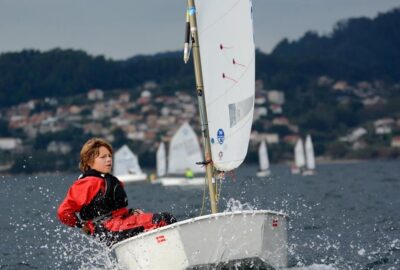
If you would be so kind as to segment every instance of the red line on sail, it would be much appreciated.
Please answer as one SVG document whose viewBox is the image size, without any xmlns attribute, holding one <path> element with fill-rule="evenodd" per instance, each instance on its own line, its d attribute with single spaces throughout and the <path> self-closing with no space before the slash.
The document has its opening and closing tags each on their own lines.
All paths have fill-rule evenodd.
<svg viewBox="0 0 400 270">
<path fill-rule="evenodd" d="M 234 65 L 240 65 L 238 66 L 246 67 L 246 66 L 237 62 L 236 61 L 233 57 L 233 61 L 232 61 Z"/>
<path fill-rule="evenodd" d="M 232 46 L 225 46 L 222 44 L 220 44 L 220 48 L 221 50 L 226 49 L 231 49 L 234 47 Z"/>
<path fill-rule="evenodd" d="M 238 82 L 238 81 L 232 78 L 225 75 L 225 73 L 223 73 L 222 76 L 223 79 L 227 79 L 232 81 L 236 83 Z"/>
</svg>

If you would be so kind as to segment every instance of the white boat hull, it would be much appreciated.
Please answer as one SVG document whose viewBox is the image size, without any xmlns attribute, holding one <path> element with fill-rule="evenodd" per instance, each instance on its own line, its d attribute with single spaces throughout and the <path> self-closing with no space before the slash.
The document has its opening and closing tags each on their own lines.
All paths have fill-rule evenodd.
<svg viewBox="0 0 400 270">
<path fill-rule="evenodd" d="M 119 264 L 127 270 L 145 269 L 154 270 L 162 269 L 175 270 L 203 266 L 218 265 L 234 261 L 251 260 L 255 259 L 261 261 L 265 264 L 276 269 L 287 267 L 287 215 L 268 211 L 260 210 L 258 211 L 250 211 L 230 212 L 208 215 L 183 221 L 142 234 L 123 241 L 114 245 L 113 249 Z"/>
<path fill-rule="evenodd" d="M 161 184 L 161 178 L 157 178 L 153 180 L 150 180 L 150 183 L 153 184 Z"/>
<path fill-rule="evenodd" d="M 304 170 L 302 173 L 303 176 L 310 176 L 315 175 L 315 171 L 313 170 Z"/>
<path fill-rule="evenodd" d="M 147 174 L 143 173 L 141 174 L 130 174 L 120 175 L 116 176 L 119 180 L 125 183 L 139 182 L 143 181 L 147 181 Z"/>
<path fill-rule="evenodd" d="M 161 184 L 164 186 L 198 186 L 205 185 L 205 180 L 204 176 L 202 177 L 187 178 L 181 177 L 164 177 L 160 179 Z"/>
<path fill-rule="evenodd" d="M 300 174 L 301 173 L 301 169 L 297 167 L 291 167 L 291 173 L 294 174 Z"/>
<path fill-rule="evenodd" d="M 259 171 L 256 173 L 257 177 L 266 177 L 270 176 L 271 173 L 269 169 L 267 169 L 269 170 Z"/>
</svg>

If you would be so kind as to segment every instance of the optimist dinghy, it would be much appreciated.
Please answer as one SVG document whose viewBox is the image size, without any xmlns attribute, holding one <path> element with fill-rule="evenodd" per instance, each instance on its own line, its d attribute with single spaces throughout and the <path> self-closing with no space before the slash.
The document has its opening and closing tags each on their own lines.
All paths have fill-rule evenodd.
<svg viewBox="0 0 400 270">
<path fill-rule="evenodd" d="M 252 4 L 250 0 L 188 0 L 184 61 L 188 62 L 190 52 L 193 58 L 196 82 L 196 92 L 199 108 L 203 141 L 204 159 L 201 163 L 205 168 L 211 208 L 211 214 L 186 220 L 132 237 L 114 245 L 113 249 L 119 263 L 127 270 L 151 270 L 166 269 L 170 270 L 212 268 L 216 266 L 250 262 L 260 262 L 268 268 L 278 269 L 287 267 L 287 215 L 266 210 L 229 212 L 218 213 L 219 185 L 222 180 L 219 176 L 240 166 L 247 154 L 253 116 L 255 87 L 255 50 L 253 38 L 252 13 Z"/>
<path fill-rule="evenodd" d="M 195 164 L 196 162 L 202 160 L 202 154 L 196 133 L 189 124 L 185 121 L 177 131 L 172 138 L 169 146 L 168 167 L 167 175 L 159 178 L 159 180 L 163 186 L 204 186 L 205 181 L 204 174 L 204 168 Z M 188 178 L 184 176 L 185 172 L 188 168 L 194 173 L 194 177 Z M 201 176 L 197 175 L 201 174 Z"/>
<path fill-rule="evenodd" d="M 120 264 L 127 269 L 143 269 L 162 270 L 211 268 L 232 263 L 260 263 L 274 269 L 286 267 L 287 256 L 286 251 L 287 225 L 285 215 L 266 211 L 243 211 L 207 215 L 183 221 L 145 233 L 123 241 L 114 246 L 114 251 Z"/>
<path fill-rule="evenodd" d="M 257 173 L 257 177 L 266 177 L 270 175 L 271 174 L 270 170 L 270 166 L 267 147 L 265 141 L 262 141 L 259 147 L 258 153 L 259 159 L 259 170 Z"/>
</svg>

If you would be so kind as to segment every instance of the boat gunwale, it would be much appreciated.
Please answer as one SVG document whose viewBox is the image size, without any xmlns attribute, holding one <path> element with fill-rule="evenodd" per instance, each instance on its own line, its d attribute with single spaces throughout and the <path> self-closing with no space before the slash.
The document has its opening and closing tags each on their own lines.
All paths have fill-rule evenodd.
<svg viewBox="0 0 400 270">
<path fill-rule="evenodd" d="M 185 225 L 190 224 L 194 222 L 213 218 L 217 219 L 220 217 L 240 215 L 252 215 L 269 214 L 282 217 L 286 219 L 289 217 L 286 213 L 269 210 L 243 210 L 239 211 L 224 212 L 218 213 L 205 215 L 193 218 L 186 219 L 166 226 L 160 227 L 156 229 L 142 233 L 132 237 L 128 238 L 113 245 L 111 248 L 112 251 L 125 244 L 131 241 L 149 236 L 153 234 L 157 234 L 164 231 Z"/>
</svg>

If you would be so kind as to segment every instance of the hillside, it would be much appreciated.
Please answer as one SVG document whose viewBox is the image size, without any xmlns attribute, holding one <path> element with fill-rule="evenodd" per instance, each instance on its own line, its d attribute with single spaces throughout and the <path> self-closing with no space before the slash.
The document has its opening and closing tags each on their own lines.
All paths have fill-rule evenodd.
<svg viewBox="0 0 400 270">
<path fill-rule="evenodd" d="M 390 82 L 398 82 L 400 78 L 400 34 L 400 9 L 397 9 L 380 15 L 374 19 L 362 18 L 344 20 L 337 23 L 331 34 L 327 36 L 321 36 L 312 32 L 307 32 L 301 39 L 291 42 L 285 39 L 279 43 L 270 55 L 276 62 L 280 64 L 280 69 L 275 69 L 274 75 L 284 71 L 294 73 L 298 73 L 299 69 L 307 77 L 325 74 L 337 79 L 342 79 L 350 81 L 372 80 L 384 80 Z"/>
<path fill-rule="evenodd" d="M 0 150 L 0 169 L 12 166 L 11 171 L 18 172 L 23 168 L 27 172 L 53 170 L 67 170 L 75 167 L 76 163 L 74 153 L 78 153 L 81 142 L 92 136 L 113 138 L 115 148 L 127 143 L 140 155 L 142 165 L 154 167 L 155 148 L 160 140 L 168 141 L 177 124 L 187 120 L 198 128 L 195 97 L 193 93 L 194 83 L 193 67 L 191 63 L 183 65 L 182 52 L 167 52 L 149 56 L 139 55 L 123 61 L 113 61 L 100 56 L 92 56 L 82 51 L 54 49 L 46 52 L 27 50 L 17 53 L 0 54 L 0 137 L 10 137 L 22 139 L 22 147 L 17 151 Z M 269 146 L 272 162 L 289 161 L 293 159 L 293 144 L 297 138 L 312 135 L 317 156 L 330 159 L 357 158 L 395 158 L 400 156 L 400 33 L 400 8 L 371 19 L 361 18 L 339 22 L 330 35 L 324 36 L 309 32 L 297 41 L 282 40 L 270 55 L 256 51 L 256 102 L 253 126 L 254 137 L 251 142 L 246 162 L 257 162 L 256 152 L 260 139 L 270 134 L 275 141 Z M 88 92 L 92 89 L 101 89 L 101 98 L 88 99 Z M 52 163 L 44 162 L 50 157 L 54 159 Z"/>
<path fill-rule="evenodd" d="M 343 21 L 338 23 L 330 35 L 324 37 L 310 31 L 297 41 L 282 40 L 270 55 L 257 51 L 257 78 L 263 79 L 270 88 L 290 89 L 302 85 L 310 78 L 326 75 L 332 78 L 353 81 L 368 80 L 366 81 L 383 80 L 391 83 L 400 82 L 400 9 L 396 9 L 385 14 L 381 14 L 374 19 L 360 18 Z M 66 96 L 85 92 L 92 88 L 110 89 L 121 88 L 133 88 L 148 80 L 153 80 L 165 87 L 165 91 L 171 91 L 175 88 L 189 88 L 193 86 L 192 65 L 183 65 L 182 52 L 171 52 L 148 56 L 136 56 L 124 61 L 114 61 L 106 59 L 102 56 L 91 56 L 82 51 L 54 49 L 46 52 L 28 50 L 17 53 L 5 53 L 0 55 L 0 108 L 36 98 L 59 96 Z"/>
</svg>

